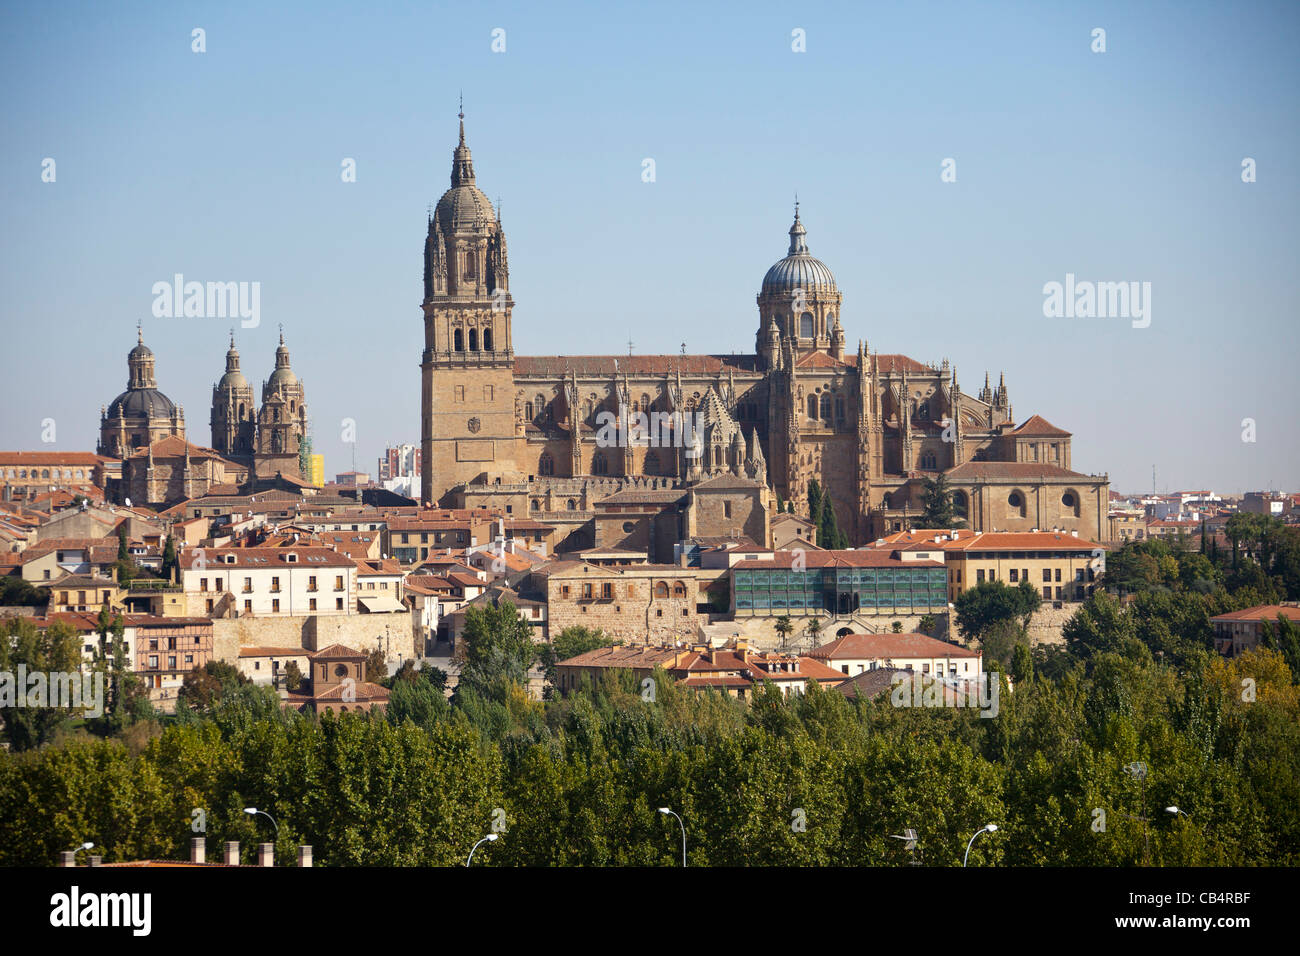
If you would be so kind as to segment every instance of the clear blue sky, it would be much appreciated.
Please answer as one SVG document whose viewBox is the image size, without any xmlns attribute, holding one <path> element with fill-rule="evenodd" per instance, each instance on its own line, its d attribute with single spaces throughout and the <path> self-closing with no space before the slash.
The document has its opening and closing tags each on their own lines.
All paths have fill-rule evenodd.
<svg viewBox="0 0 1300 956">
<path fill-rule="evenodd" d="M 460 89 L 480 187 L 501 202 L 509 242 L 516 353 L 654 352 L 752 351 L 760 277 L 785 251 L 793 193 L 798 192 L 811 250 L 837 274 L 849 342 L 955 365 L 967 392 L 1004 369 L 1017 420 L 1038 413 L 1074 433 L 1074 468 L 1109 473 L 1117 491 L 1149 490 L 1154 463 L 1161 488 L 1300 488 L 1300 430 L 1294 422 L 1300 209 L 1297 183 L 1300 9 L 1296 3 L 740 4 L 659 3 L 613 4 L 21 4 L 3 10 L 4 137 L 0 145 L 4 338 L 0 448 L 41 449 L 41 419 L 55 418 L 59 448 L 94 448 L 100 407 L 123 389 L 137 319 L 156 354 L 160 389 L 185 406 L 190 440 L 208 445 L 210 388 L 222 372 L 229 321 L 151 318 L 152 284 L 181 272 L 189 279 L 261 282 L 261 327 L 236 330 L 245 373 L 257 390 L 272 369 L 277 327 L 282 322 L 330 476 L 352 463 L 338 423 L 357 420 L 357 467 L 370 471 L 384 444 L 417 440 L 425 207 L 447 189 Z M 1043 318 L 1043 285 L 1070 272 L 1084 279 L 1152 283 L 1152 322 Z M 1257 160 L 1258 182 L 1241 182 L 1242 157 Z M 357 183 L 340 182 L 343 158 L 357 160 Z M 205 28 L 207 53 L 191 53 L 192 28 Z M 957 160 L 957 183 L 939 181 L 944 158 Z M 1256 419 L 1258 441 L 1241 442 L 1241 419 Z M 1105 28 L 1107 53 L 1090 51 L 1092 28 Z M 642 158 L 656 159 L 657 182 L 641 182 Z M 806 30 L 807 53 L 791 52 L 792 29 Z M 56 159 L 57 182 L 41 182 L 43 158 Z M 506 53 L 490 50 L 495 27 L 506 30 Z"/>
</svg>

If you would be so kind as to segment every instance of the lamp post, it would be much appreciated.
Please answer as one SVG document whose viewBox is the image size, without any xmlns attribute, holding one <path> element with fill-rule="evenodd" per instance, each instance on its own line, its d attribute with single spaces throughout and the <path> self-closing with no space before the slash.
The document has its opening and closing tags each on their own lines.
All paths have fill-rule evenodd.
<svg viewBox="0 0 1300 956">
<path fill-rule="evenodd" d="M 471 865 L 474 852 L 485 842 L 493 842 L 497 840 L 500 834 L 495 833 L 490 833 L 478 841 L 471 850 L 465 865 L 467 868 Z"/>
<path fill-rule="evenodd" d="M 674 816 L 677 819 L 681 828 L 682 838 L 683 867 L 687 867 L 686 832 L 681 817 L 669 808 L 665 807 L 660 807 L 657 811 L 661 814 Z"/>
<path fill-rule="evenodd" d="M 996 824 L 990 823 L 975 832 L 968 843 L 963 861 L 963 867 L 966 867 L 970 849 L 975 839 L 981 834 L 986 832 L 991 833 L 996 832 L 998 828 Z"/>
<path fill-rule="evenodd" d="M 94 842 L 84 842 L 73 850 L 73 861 L 75 866 L 76 855 L 83 851 L 92 849 L 94 846 Z"/>
<path fill-rule="evenodd" d="M 274 819 L 270 814 L 255 807 L 247 807 L 242 811 L 250 816 L 254 816 L 259 814 L 267 817 L 267 819 L 271 821 L 275 830 L 276 840 L 278 843 L 278 825 Z"/>
</svg>

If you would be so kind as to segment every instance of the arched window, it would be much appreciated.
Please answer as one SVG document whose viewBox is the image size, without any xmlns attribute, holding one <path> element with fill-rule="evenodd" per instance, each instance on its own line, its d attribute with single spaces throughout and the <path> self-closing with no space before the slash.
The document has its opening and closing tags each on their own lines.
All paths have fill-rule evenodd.
<svg viewBox="0 0 1300 956">
<path fill-rule="evenodd" d="M 463 337 L 463 333 L 461 329 L 458 328 L 453 331 L 453 345 L 454 351 L 459 352 L 464 351 Z"/>
<path fill-rule="evenodd" d="M 649 413 L 652 409 L 652 401 L 650 397 L 647 393 L 643 393 L 640 398 L 640 410 Z"/>
<path fill-rule="evenodd" d="M 926 452 L 922 454 L 920 461 L 920 466 L 922 470 L 936 470 L 936 455 L 932 452 Z"/>
<path fill-rule="evenodd" d="M 534 399 L 533 406 L 538 416 L 541 416 L 547 404 L 543 394 L 537 394 Z"/>
<path fill-rule="evenodd" d="M 955 517 L 965 519 L 968 515 L 968 501 L 966 493 L 962 491 L 954 491 L 952 495 L 953 513 Z"/>
<path fill-rule="evenodd" d="M 821 418 L 827 422 L 831 422 L 832 406 L 831 396 L 827 393 L 823 393 L 821 397 Z"/>
<path fill-rule="evenodd" d="M 577 509 L 576 501 L 573 499 L 568 499 L 566 504 L 567 510 L 572 511 L 576 511 Z"/>
<path fill-rule="evenodd" d="M 809 339 L 814 337 L 814 318 L 811 313 L 805 312 L 800 317 L 800 337 Z"/>
<path fill-rule="evenodd" d="M 837 421 L 843 421 L 845 417 L 845 404 L 842 396 L 836 396 L 835 403 Z"/>
<path fill-rule="evenodd" d="M 816 419 L 818 412 L 818 398 L 815 394 L 808 397 L 808 417 L 811 419 Z"/>
<path fill-rule="evenodd" d="M 541 511 L 541 505 L 540 500 L 536 499 L 532 499 L 530 507 L 532 511 Z"/>
<path fill-rule="evenodd" d="M 682 581 L 675 581 L 673 585 L 673 596 L 676 598 L 686 598 L 686 587 Z"/>
<path fill-rule="evenodd" d="M 477 329 L 469 329 L 469 351 L 478 351 L 478 334 Z"/>
<path fill-rule="evenodd" d="M 245 416 L 245 405 L 241 402 L 238 407 L 238 417 L 242 420 Z"/>
<path fill-rule="evenodd" d="M 539 475 L 554 475 L 554 460 L 549 452 L 543 452 L 539 459 L 538 470 Z"/>
<path fill-rule="evenodd" d="M 493 345 L 492 330 L 489 328 L 484 330 L 483 335 L 483 347 L 484 351 L 493 351 Z"/>
<path fill-rule="evenodd" d="M 526 421 L 532 421 L 534 418 L 534 407 L 532 402 L 526 402 L 524 406 L 524 417 Z"/>
<path fill-rule="evenodd" d="M 598 452 L 593 456 L 592 463 L 592 474 L 597 475 L 604 475 L 608 473 L 608 465 L 606 457 L 603 452 Z"/>
<path fill-rule="evenodd" d="M 668 585 L 662 581 L 655 584 L 655 597 L 661 599 L 666 599 L 668 596 Z"/>
</svg>

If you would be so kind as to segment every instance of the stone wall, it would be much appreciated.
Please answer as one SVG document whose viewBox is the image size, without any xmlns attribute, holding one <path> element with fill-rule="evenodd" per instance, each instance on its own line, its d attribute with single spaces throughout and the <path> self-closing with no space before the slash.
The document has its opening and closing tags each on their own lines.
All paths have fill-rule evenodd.
<svg viewBox="0 0 1300 956">
<path fill-rule="evenodd" d="M 411 612 L 385 614 L 365 614 L 326 616 L 251 616 L 213 620 L 214 658 L 237 664 L 239 648 L 248 646 L 300 648 L 313 652 L 336 642 L 366 653 L 376 648 L 385 649 L 390 659 L 404 659 L 417 655 L 415 629 L 418 622 Z"/>
</svg>

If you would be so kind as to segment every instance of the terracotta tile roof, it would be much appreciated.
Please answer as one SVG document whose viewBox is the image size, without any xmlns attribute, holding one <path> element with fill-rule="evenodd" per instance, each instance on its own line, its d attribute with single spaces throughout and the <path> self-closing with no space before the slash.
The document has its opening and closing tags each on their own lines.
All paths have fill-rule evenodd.
<svg viewBox="0 0 1300 956">
<path fill-rule="evenodd" d="M 1012 551 L 1077 551 L 1090 553 L 1102 545 L 1065 532 L 972 532 L 961 528 L 956 541 L 947 539 L 953 532 L 934 531 L 894 534 L 892 543 L 886 538 L 886 546 L 905 551 L 926 550 L 941 550 L 949 552 Z M 944 536 L 944 540 L 935 543 L 934 535 Z M 905 536 L 916 535 L 915 539 Z"/>
<path fill-rule="evenodd" d="M 973 659 L 981 656 L 978 652 L 918 633 L 849 634 L 809 651 L 809 656 L 824 660 L 873 659 L 896 659 L 952 657 Z"/>
<path fill-rule="evenodd" d="M 757 357 L 752 355 L 589 355 L 559 356 L 515 356 L 514 373 L 521 376 L 566 376 L 571 369 L 580 377 L 595 375 L 603 377 L 625 372 L 630 375 L 664 377 L 675 374 L 679 368 L 684 375 L 719 373 L 729 369 L 740 371 L 756 371 Z"/>
<path fill-rule="evenodd" d="M 314 660 L 366 660 L 366 654 L 340 643 L 334 643 L 317 651 L 307 653 Z"/>
<path fill-rule="evenodd" d="M 290 568 L 355 567 L 355 562 L 344 554 L 328 548 L 299 546 L 290 548 L 236 547 L 197 549 L 183 549 L 178 557 L 179 565 L 185 569 L 193 568 L 197 552 L 203 551 L 207 570 L 213 571 L 230 568 L 251 569 Z M 290 562 L 284 559 L 290 554 L 297 555 L 297 562 Z"/>
<path fill-rule="evenodd" d="M 0 465 L 7 466 L 60 466 L 64 465 L 81 466 L 92 466 L 116 460 L 89 452 L 0 451 Z"/>
<path fill-rule="evenodd" d="M 809 568 L 840 567 L 937 567 L 941 562 L 922 560 L 904 562 L 882 549 L 844 551 L 820 550 L 802 551 L 804 561 Z M 794 551 L 778 551 L 773 553 L 771 559 L 761 560 L 757 559 L 738 562 L 734 567 L 738 570 L 790 569 L 798 558 Z"/>
<path fill-rule="evenodd" d="M 950 481 L 970 480 L 974 479 L 1031 481 L 1040 478 L 1070 479 L 1090 484 L 1098 480 L 1097 478 L 1057 466 L 1043 463 L 1025 462 L 969 461 L 948 470 L 945 474 Z"/>
<path fill-rule="evenodd" d="M 1289 620 L 1300 623 L 1300 607 L 1280 605 L 1263 605 L 1226 613 L 1211 618 L 1211 622 L 1226 622 L 1239 621 L 1254 622 L 1267 620 L 1271 623 L 1276 621 L 1279 615 L 1284 616 Z"/>
<path fill-rule="evenodd" d="M 891 691 L 895 674 L 908 674 L 907 670 L 885 667 L 881 667 L 864 671 L 837 685 L 836 690 L 848 698 L 874 698 Z"/>
<path fill-rule="evenodd" d="M 595 649 L 558 662 L 560 666 L 581 667 L 598 667 L 636 669 L 652 669 L 657 666 L 665 665 L 673 660 L 681 650 L 670 647 L 636 646 L 615 646 Z"/>
<path fill-rule="evenodd" d="M 1021 437 L 1070 437 L 1071 433 L 1056 427 L 1036 413 L 1014 430 L 1014 434 Z"/>
<path fill-rule="evenodd" d="M 318 694 L 313 694 L 312 699 L 318 701 L 342 701 L 347 703 L 358 702 L 385 702 L 389 700 L 390 691 L 380 685 L 368 682 L 355 682 L 348 685 L 341 684 L 325 690 Z M 345 700 L 345 693 L 349 699 Z"/>
</svg>

